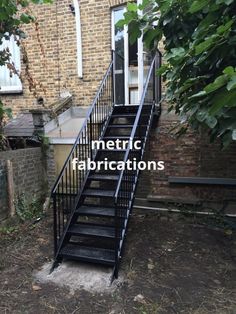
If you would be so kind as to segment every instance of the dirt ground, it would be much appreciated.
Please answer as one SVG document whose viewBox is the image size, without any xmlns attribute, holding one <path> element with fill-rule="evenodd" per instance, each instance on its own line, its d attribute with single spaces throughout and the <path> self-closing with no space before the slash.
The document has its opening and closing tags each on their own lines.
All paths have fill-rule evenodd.
<svg viewBox="0 0 236 314">
<path fill-rule="evenodd" d="M 59 287 L 53 284 L 39 284 L 34 282 L 33 272 L 52 259 L 52 220 L 49 214 L 35 225 L 26 224 L 21 226 L 16 230 L 12 229 L 0 232 L 0 313 L 40 314 L 44 313 L 118 314 L 189 313 L 199 314 L 212 313 L 222 314 L 227 313 L 236 313 L 236 255 L 235 250 L 236 242 L 234 234 L 226 233 L 222 230 L 205 226 L 200 221 L 182 216 L 161 216 L 155 212 L 146 212 L 134 210 L 134 214 L 131 220 L 121 266 L 121 272 L 125 280 L 115 291 L 110 294 L 91 293 L 84 291 L 77 291 L 73 294 L 66 288 Z"/>
</svg>

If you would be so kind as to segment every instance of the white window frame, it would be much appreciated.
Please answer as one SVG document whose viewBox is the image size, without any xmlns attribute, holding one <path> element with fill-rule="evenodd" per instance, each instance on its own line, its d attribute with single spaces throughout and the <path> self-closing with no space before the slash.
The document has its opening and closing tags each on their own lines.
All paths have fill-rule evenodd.
<svg viewBox="0 0 236 314">
<path fill-rule="evenodd" d="M 0 94 L 15 94 L 22 93 L 23 90 L 22 83 L 18 75 L 14 74 L 13 73 L 11 78 L 10 75 L 10 71 L 7 67 L 6 65 L 0 67 L 0 72 L 3 68 L 6 79 L 6 81 L 10 81 L 15 82 L 10 85 L 1 85 L 1 80 L 0 83 Z M 20 48 L 17 44 L 14 38 L 14 36 L 10 36 L 12 37 L 8 40 L 3 39 L 3 43 L 0 47 L 0 50 L 6 49 L 8 47 L 11 53 L 10 62 L 14 63 L 15 67 L 19 74 L 20 74 L 21 70 L 21 65 Z"/>
<path fill-rule="evenodd" d="M 129 105 L 129 86 L 128 88 L 129 80 L 129 52 L 128 31 L 128 25 L 124 25 L 124 58 L 125 62 L 124 66 L 125 88 L 125 104 Z M 144 68 L 143 66 L 144 62 L 144 58 L 143 39 L 141 36 L 138 40 L 138 104 L 140 101 L 143 93 L 144 83 Z M 125 13 L 126 11 L 126 6 L 122 5 L 119 6 L 114 8 L 113 7 L 111 14 L 111 31 L 112 45 L 112 49 L 115 50 L 115 46 L 114 29 L 115 25 L 114 24 L 114 12 L 123 9 Z M 142 3 L 142 0 L 138 0 L 137 3 L 138 5 Z M 139 15 L 143 12 L 139 11 Z"/>
<path fill-rule="evenodd" d="M 128 35 L 127 37 L 128 31 L 128 26 L 126 25 L 124 25 L 124 68 L 124 76 L 125 100 L 125 104 L 129 104 L 129 98 L 128 79 L 128 66 L 129 68 L 128 61 L 129 57 L 128 54 L 128 44 L 129 46 L 128 39 Z M 111 33 L 112 43 L 112 50 L 115 50 L 115 38 L 114 34 L 115 34 L 114 15 L 115 11 L 118 11 L 122 9 L 123 9 L 125 14 L 126 10 L 126 6 L 125 5 L 121 5 L 112 9 L 111 20 L 111 29 L 112 35 Z"/>
</svg>

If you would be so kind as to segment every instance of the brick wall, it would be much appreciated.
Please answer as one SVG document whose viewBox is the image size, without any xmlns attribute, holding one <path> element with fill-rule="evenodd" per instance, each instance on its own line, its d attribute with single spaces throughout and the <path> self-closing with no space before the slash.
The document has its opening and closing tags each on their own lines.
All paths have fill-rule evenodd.
<svg viewBox="0 0 236 314">
<path fill-rule="evenodd" d="M 11 159 L 13 167 L 13 179 L 14 183 L 15 197 L 19 196 L 23 194 L 27 197 L 38 197 L 42 196 L 42 194 L 47 192 L 47 183 L 45 167 L 44 159 L 42 153 L 41 148 L 30 148 L 26 149 L 22 149 L 4 152 L 0 152 L 0 169 L 6 173 L 6 161 Z M 6 195 L 0 194 L 0 218 L 3 218 L 7 212 Z M 7 193 L 6 188 L 4 189 L 0 189 L 0 193 Z M 1 207 L 4 201 L 5 206 Z"/>
<path fill-rule="evenodd" d="M 118 3 L 125 3 L 126 1 L 116 1 L 102 0 L 98 1 L 94 0 L 80 0 L 82 39 L 83 67 L 83 79 L 78 78 L 77 69 L 76 32 L 75 17 L 72 13 L 69 6 L 73 0 L 65 0 L 55 2 L 51 5 L 43 5 L 33 6 L 32 9 L 39 22 L 39 34 L 43 45 L 44 57 L 42 53 L 37 38 L 37 33 L 32 25 L 25 29 L 29 37 L 25 41 L 25 45 L 28 53 L 30 68 L 34 78 L 41 83 L 43 88 L 39 88 L 38 96 L 42 96 L 45 100 L 46 105 L 55 101 L 59 95 L 60 91 L 67 90 L 73 94 L 73 103 L 76 105 L 90 105 L 94 97 L 96 92 L 110 61 L 111 55 L 111 12 L 110 7 Z M 23 95 L 9 95 L 3 96 L 3 100 L 8 106 L 12 107 L 14 115 L 23 110 L 36 106 L 36 101 L 34 96 L 29 92 L 27 81 L 23 75 Z M 24 65 L 22 65 L 22 72 L 24 75 Z"/>
<path fill-rule="evenodd" d="M 79 80 L 77 71 L 75 16 L 71 12 L 69 6 L 73 0 L 56 1 L 51 5 L 34 6 L 33 10 L 39 22 L 39 32 L 43 45 L 45 57 L 40 51 L 37 34 L 32 27 L 27 27 L 28 38 L 25 42 L 28 53 L 31 71 L 35 79 L 41 82 L 45 93 L 41 90 L 38 95 L 44 97 L 46 105 L 56 100 L 60 93 L 65 89 L 73 93 L 73 105 L 90 105 L 110 61 L 111 39 L 111 8 L 127 2 L 123 0 L 80 0 L 82 37 L 83 69 L 83 78 Z M 209 195 L 213 195 L 210 189 L 170 186 L 167 181 L 169 175 L 174 176 L 224 176 L 236 177 L 235 165 L 231 170 L 229 164 L 234 164 L 235 148 L 225 152 L 221 152 L 218 145 L 209 145 L 203 137 L 193 133 L 189 133 L 180 139 L 176 139 L 169 131 L 178 120 L 173 114 L 166 114 L 166 106 L 165 104 L 158 128 L 152 132 L 148 160 L 164 160 L 166 164 L 165 172 L 145 173 L 139 184 L 146 187 L 142 191 L 142 196 L 153 195 L 161 198 L 176 197 L 195 199 L 205 195 L 209 189 Z M 35 107 L 35 98 L 28 90 L 27 80 L 23 77 L 24 95 L 7 96 L 3 97 L 4 102 L 13 109 L 14 115 L 24 109 Z M 54 172 L 51 159 L 49 158 L 48 172 L 51 187 L 54 180 Z"/>
<path fill-rule="evenodd" d="M 157 128 L 151 132 L 150 147 L 148 151 L 148 160 L 161 160 L 165 161 L 165 170 L 157 172 L 146 172 L 142 174 L 139 185 L 139 198 L 144 195 L 152 200 L 161 201 L 177 201 L 194 202 L 199 200 L 212 201 L 221 201 L 225 198 L 232 198 L 236 191 L 231 188 L 222 188 L 221 186 L 179 185 L 168 183 L 168 176 L 192 177 L 196 176 L 207 177 L 215 177 L 236 178 L 236 166 L 235 162 L 236 152 L 236 143 L 232 145 L 226 150 L 222 150 L 220 143 L 211 144 L 206 133 L 200 134 L 189 131 L 186 135 L 178 138 L 171 131 L 179 119 L 173 114 L 167 113 L 167 104 L 164 104 L 161 116 Z M 150 182 L 149 189 L 141 187 L 147 186 L 147 182 Z"/>
</svg>

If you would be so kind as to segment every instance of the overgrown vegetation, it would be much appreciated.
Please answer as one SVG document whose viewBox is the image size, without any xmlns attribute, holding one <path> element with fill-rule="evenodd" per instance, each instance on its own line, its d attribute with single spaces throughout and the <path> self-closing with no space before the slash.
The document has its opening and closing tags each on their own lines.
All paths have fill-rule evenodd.
<svg viewBox="0 0 236 314">
<path fill-rule="evenodd" d="M 21 194 L 17 199 L 15 204 L 16 208 L 16 213 L 19 219 L 23 222 L 30 220 L 34 220 L 42 217 L 43 213 L 42 206 L 42 201 L 38 198 L 34 196 L 32 198 L 26 197 L 26 195 L 25 194 Z"/>
<path fill-rule="evenodd" d="M 18 237 L 18 235 L 24 231 L 28 231 L 34 229 L 38 222 L 45 216 L 45 212 L 43 206 L 43 198 L 35 195 L 31 196 L 22 193 L 17 196 L 15 201 L 15 205 L 16 215 L 13 217 L 9 217 L 8 219 L 4 220 L 0 223 L 0 238 L 2 237 L 6 239 L 12 239 Z M 1 258 L 0 260 L 0 271 L 1 269 Z"/>
<path fill-rule="evenodd" d="M 206 225 L 209 227 L 216 228 L 223 230 L 226 235 L 231 235 L 236 229 L 236 222 L 234 218 L 227 216 L 225 211 L 223 210 L 222 209 L 224 204 L 219 204 L 218 208 L 215 207 L 209 204 L 188 205 L 180 203 L 177 203 L 173 205 L 179 210 L 181 215 L 188 217 L 191 216 L 195 218 L 196 222 L 201 224 Z M 199 212 L 205 213 L 205 215 L 203 214 L 199 214 Z"/>
<path fill-rule="evenodd" d="M 220 137 L 224 146 L 228 146 L 236 137 L 236 2 L 232 0 L 144 0 L 140 6 L 134 3 L 129 3 L 124 19 L 117 23 L 121 28 L 125 24 L 129 25 L 130 40 L 133 42 L 142 35 L 147 48 L 155 50 L 164 37 L 165 63 L 159 72 L 167 82 L 167 91 L 166 98 L 170 105 L 169 109 L 175 111 L 181 118 L 181 127 L 178 133 L 182 134 L 190 126 L 195 129 L 207 130 L 212 141 Z"/>
<path fill-rule="evenodd" d="M 3 130 L 4 125 L 6 117 L 7 118 L 11 118 L 12 116 L 12 112 L 10 108 L 5 108 L 3 104 L 0 99 L 0 151 L 3 150 L 5 150 L 8 146 L 7 139 L 4 137 Z"/>
</svg>

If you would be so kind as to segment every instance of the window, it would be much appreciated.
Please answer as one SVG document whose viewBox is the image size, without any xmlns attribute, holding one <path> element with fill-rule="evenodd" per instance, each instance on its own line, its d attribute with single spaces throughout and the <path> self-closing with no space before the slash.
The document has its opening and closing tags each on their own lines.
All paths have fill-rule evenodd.
<svg viewBox="0 0 236 314">
<path fill-rule="evenodd" d="M 22 84 L 18 76 L 15 74 L 10 75 L 10 72 L 7 66 L 0 66 L 0 92 L 1 94 L 12 93 L 21 93 L 22 91 Z M 9 48 L 10 54 L 11 52 L 11 56 L 10 60 L 14 65 L 17 71 L 20 72 L 21 66 L 20 53 L 20 49 L 18 45 L 16 43 L 13 36 L 8 40 L 3 39 L 3 42 L 1 46 L 0 44 L 0 49 L 1 51 L 7 48 Z"/>
</svg>

